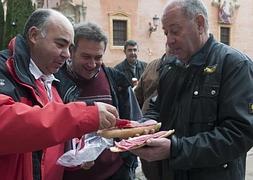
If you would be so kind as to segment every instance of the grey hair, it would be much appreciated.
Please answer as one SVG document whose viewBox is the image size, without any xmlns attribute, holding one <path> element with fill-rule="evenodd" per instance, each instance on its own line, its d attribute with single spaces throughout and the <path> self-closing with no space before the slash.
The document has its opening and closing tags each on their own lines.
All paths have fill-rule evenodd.
<svg viewBox="0 0 253 180">
<path fill-rule="evenodd" d="M 182 8 L 184 15 L 190 19 L 192 19 L 198 15 L 202 15 L 204 17 L 205 23 L 205 31 L 208 32 L 209 25 L 208 22 L 208 12 L 206 7 L 203 3 L 202 0 L 174 0 L 168 3 L 170 4 L 167 5 L 176 5 Z"/>
<path fill-rule="evenodd" d="M 37 9 L 30 15 L 26 22 L 24 28 L 23 35 L 27 40 L 28 38 L 29 29 L 34 26 L 38 28 L 43 34 L 45 34 L 48 21 L 50 16 L 55 12 L 60 13 L 55 10 L 49 9 Z"/>
<path fill-rule="evenodd" d="M 104 31 L 96 24 L 91 22 L 86 22 L 84 23 L 80 23 L 76 25 L 75 24 L 74 31 L 75 35 L 74 38 L 74 42 L 75 48 L 78 44 L 78 41 L 82 38 L 93 41 L 98 42 L 104 42 L 105 48 L 105 50 L 108 42 L 107 36 L 106 36 Z"/>
</svg>

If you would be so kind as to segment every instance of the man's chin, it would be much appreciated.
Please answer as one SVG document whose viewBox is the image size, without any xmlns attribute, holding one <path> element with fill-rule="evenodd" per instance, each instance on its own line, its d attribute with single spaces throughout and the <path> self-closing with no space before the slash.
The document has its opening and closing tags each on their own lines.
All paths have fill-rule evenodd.
<svg viewBox="0 0 253 180">
<path fill-rule="evenodd" d="M 52 74 L 57 73 L 58 72 L 60 68 L 59 68 L 52 70 Z"/>
<path fill-rule="evenodd" d="M 135 59 L 130 59 L 127 61 L 131 64 L 135 63 L 137 61 L 136 57 Z"/>
</svg>

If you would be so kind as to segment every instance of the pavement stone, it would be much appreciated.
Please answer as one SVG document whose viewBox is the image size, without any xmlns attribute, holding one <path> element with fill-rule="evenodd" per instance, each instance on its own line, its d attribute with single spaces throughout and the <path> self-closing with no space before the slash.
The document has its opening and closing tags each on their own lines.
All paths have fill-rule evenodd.
<svg viewBox="0 0 253 180">
<path fill-rule="evenodd" d="M 251 150 L 247 153 L 246 166 L 246 180 L 253 180 L 253 148 L 251 148 Z"/>
<path fill-rule="evenodd" d="M 142 171 L 141 167 L 141 163 L 139 157 L 138 158 L 138 166 L 136 170 L 136 176 L 135 180 L 147 180 Z"/>
</svg>

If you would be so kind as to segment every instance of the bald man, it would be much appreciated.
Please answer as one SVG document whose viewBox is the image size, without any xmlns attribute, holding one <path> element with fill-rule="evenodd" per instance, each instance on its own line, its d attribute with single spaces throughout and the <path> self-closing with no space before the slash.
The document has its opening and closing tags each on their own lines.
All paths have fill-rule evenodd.
<svg viewBox="0 0 253 180">
<path fill-rule="evenodd" d="M 64 148 L 64 142 L 74 137 L 79 137 L 86 133 L 92 132 L 104 128 L 113 127 L 118 116 L 117 110 L 113 106 L 102 103 L 97 103 L 89 105 L 83 102 L 63 103 L 58 93 L 57 88 L 61 83 L 53 76 L 70 56 L 69 48 L 73 41 L 74 32 L 72 25 L 66 17 L 57 11 L 50 9 L 37 9 L 28 19 L 25 26 L 23 35 L 17 35 L 9 44 L 9 49 L 0 52 L 0 114 L 1 118 L 0 125 L 0 169 L 1 179 L 6 180 L 62 180 L 63 168 L 55 164 L 56 160 L 63 154 Z"/>
</svg>

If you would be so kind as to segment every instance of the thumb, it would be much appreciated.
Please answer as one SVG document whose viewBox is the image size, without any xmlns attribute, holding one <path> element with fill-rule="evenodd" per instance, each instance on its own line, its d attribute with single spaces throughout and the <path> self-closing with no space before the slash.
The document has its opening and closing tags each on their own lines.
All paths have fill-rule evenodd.
<svg viewBox="0 0 253 180">
<path fill-rule="evenodd" d="M 157 139 L 152 138 L 150 139 L 148 139 L 146 143 L 146 145 L 151 146 L 161 146 L 161 145 L 166 143 L 167 144 L 169 140 L 169 145 L 171 142 L 169 139 L 165 138 L 155 138 Z"/>
</svg>

